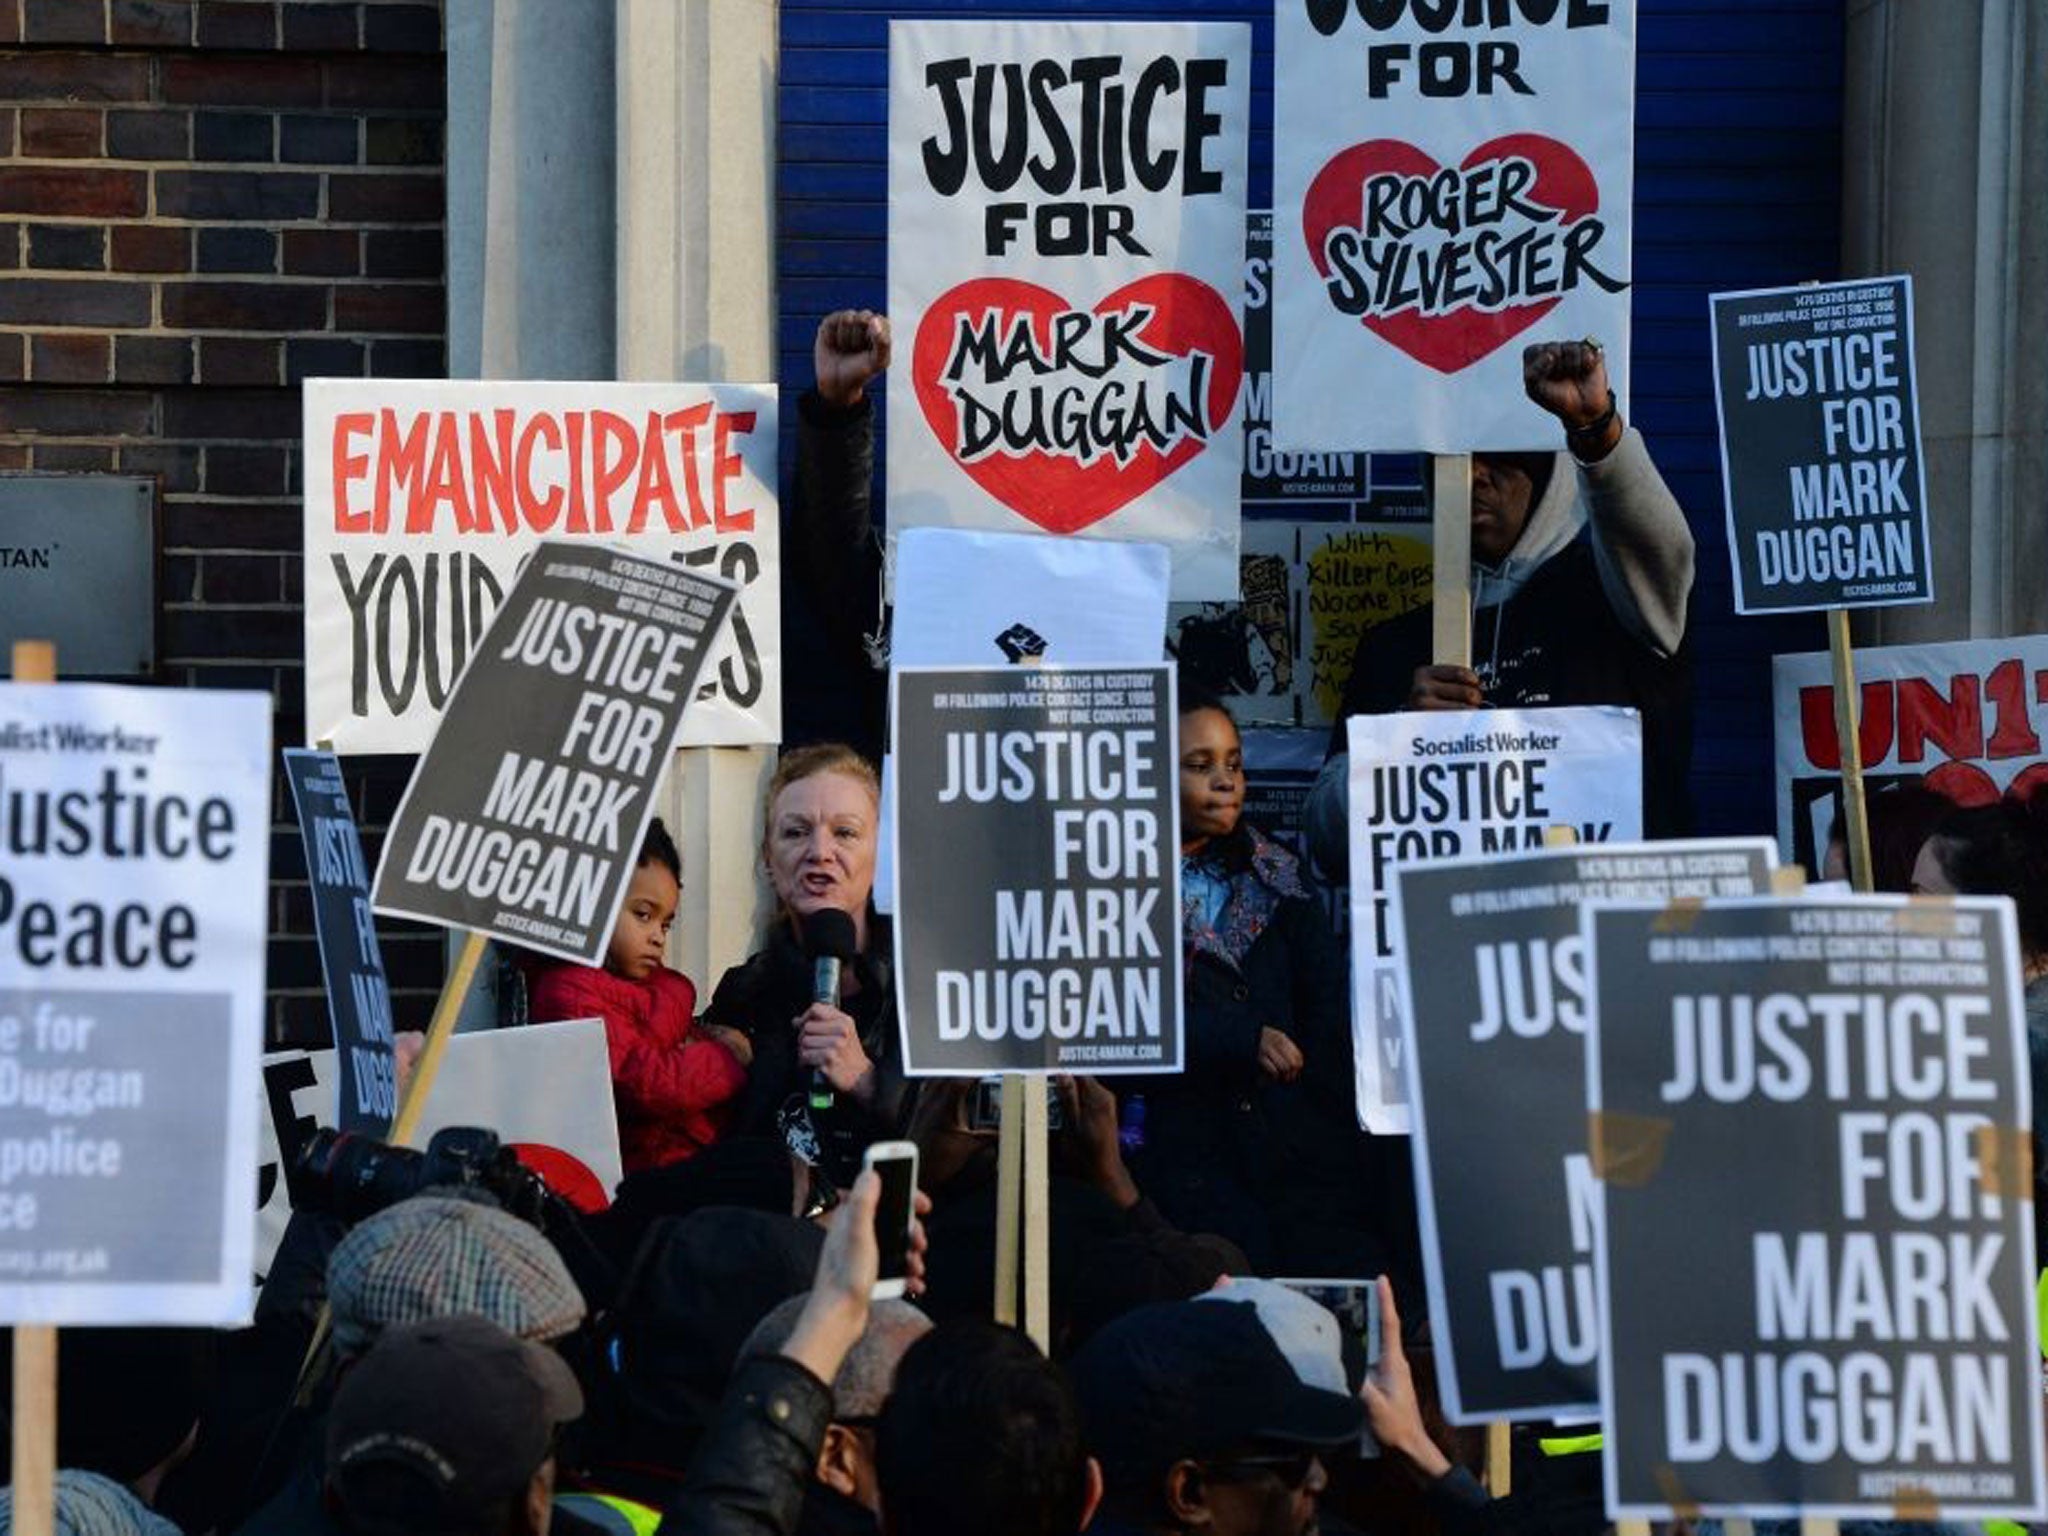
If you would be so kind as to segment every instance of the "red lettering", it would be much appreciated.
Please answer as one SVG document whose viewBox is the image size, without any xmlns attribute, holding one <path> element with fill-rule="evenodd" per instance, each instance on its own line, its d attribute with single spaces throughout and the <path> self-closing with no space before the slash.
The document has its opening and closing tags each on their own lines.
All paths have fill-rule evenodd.
<svg viewBox="0 0 2048 1536">
<path fill-rule="evenodd" d="M 1984 691 L 1994 710 L 1995 728 L 1986 745 L 1986 755 L 1992 759 L 2039 756 L 2042 749 L 2039 735 L 2032 727 L 2025 700 L 2025 671 L 2020 661 L 2016 656 L 1995 666 L 1985 680 Z"/>
<path fill-rule="evenodd" d="M 585 420 L 583 412 L 566 412 L 569 468 L 569 514 L 566 532 L 587 534 L 590 530 L 588 511 L 584 498 L 583 451 Z"/>
<path fill-rule="evenodd" d="M 369 413 L 344 413 L 335 419 L 332 436 L 332 483 L 335 530 L 340 533 L 367 533 L 372 531 L 370 514 L 348 511 L 347 500 L 351 483 L 362 475 L 369 462 L 369 454 L 350 454 L 350 438 L 375 431 L 375 416 Z"/>
<path fill-rule="evenodd" d="M 434 444 L 428 472 L 409 510 L 408 532 L 431 533 L 438 509 L 445 503 L 453 510 L 457 533 L 475 532 L 476 524 L 464 480 L 460 451 L 460 431 L 453 413 L 442 412 L 435 415 Z"/>
<path fill-rule="evenodd" d="M 727 452 L 730 433 L 749 435 L 754 431 L 756 415 L 750 412 L 718 412 L 714 422 L 713 478 L 714 525 L 721 532 L 748 532 L 754 528 L 754 512 L 751 506 L 727 511 L 726 494 L 728 482 L 738 478 L 745 468 L 741 454 Z"/>
<path fill-rule="evenodd" d="M 408 499 L 407 528 L 411 532 L 428 445 L 428 417 L 423 414 L 413 416 L 406 432 L 400 435 L 395 410 L 386 408 L 380 411 L 375 496 L 373 507 L 374 528 L 380 533 L 389 529 L 392 492 L 395 485 L 403 489 Z"/>
<path fill-rule="evenodd" d="M 1835 725 L 1833 691 L 1829 684 L 1800 689 L 1801 742 L 1809 762 L 1823 771 L 1841 771 L 1839 740 Z M 1866 767 L 1882 761 L 1889 753 L 1892 737 L 1894 701 L 1892 684 L 1885 682 L 1862 684 L 1858 735 L 1862 761 Z"/>
<path fill-rule="evenodd" d="M 481 414 L 471 414 L 469 421 L 469 442 L 473 481 L 472 499 L 479 531 L 490 531 L 495 510 L 509 534 L 520 531 L 512 478 L 513 451 L 512 430 L 516 412 L 506 407 L 492 412 L 492 424 L 495 429 L 495 444 L 485 431 Z"/>
<path fill-rule="evenodd" d="M 561 515 L 565 497 L 559 486 L 551 486 L 545 498 L 537 498 L 534 491 L 533 458 L 536 438 L 543 439 L 550 453 L 560 452 L 562 444 L 561 434 L 553 418 L 544 413 L 533 416 L 520 431 L 515 460 L 515 485 L 519 515 L 522 521 L 535 532 L 547 532 Z"/>
<path fill-rule="evenodd" d="M 1921 762 L 1926 755 L 1926 744 L 1931 739 L 1944 757 L 1951 760 L 1970 760 L 1982 757 L 1984 748 L 1978 675 L 1966 671 L 1950 678 L 1948 698 L 1944 699 L 1930 680 L 1913 678 L 1898 681 L 1898 756 L 1901 764 Z"/>
<path fill-rule="evenodd" d="M 707 401 L 680 411 L 669 413 L 663 419 L 664 428 L 681 435 L 681 456 L 685 469 L 684 484 L 690 510 L 690 524 L 693 529 L 705 528 L 710 520 L 704 504 L 699 478 L 696 432 L 711 416 L 713 406 Z"/>
<path fill-rule="evenodd" d="M 633 424 L 623 417 L 609 411 L 596 411 L 590 414 L 595 432 L 595 481 L 593 495 L 596 529 L 600 532 L 612 532 L 610 500 L 632 479 L 636 457 L 637 441 Z"/>
<path fill-rule="evenodd" d="M 661 430 L 659 413 L 649 412 L 642 440 L 640 470 L 627 533 L 643 532 L 652 502 L 658 499 L 666 525 L 672 531 L 683 531 L 687 528 L 681 509 L 676 500 L 667 460 L 667 446 Z"/>
</svg>

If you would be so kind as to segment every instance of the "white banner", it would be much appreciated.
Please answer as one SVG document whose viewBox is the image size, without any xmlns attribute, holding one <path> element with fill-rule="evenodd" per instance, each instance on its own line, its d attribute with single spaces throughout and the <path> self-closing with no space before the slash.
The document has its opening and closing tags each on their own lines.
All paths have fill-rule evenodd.
<svg viewBox="0 0 2048 1536">
<path fill-rule="evenodd" d="M 1550 828 L 1569 827 L 1580 843 L 1632 842 L 1642 838 L 1641 724 L 1635 710 L 1604 706 L 1554 709 L 1420 712 L 1348 719 L 1352 965 L 1352 1012 L 1359 1121 L 1374 1134 L 1405 1134 L 1412 1128 L 1401 989 L 1405 954 L 1393 912 L 1393 869 L 1418 862 L 1541 847 Z"/>
<path fill-rule="evenodd" d="M 890 24 L 889 307 L 896 333 L 887 461 L 890 530 L 935 525 L 1162 543 L 1171 550 L 1176 598 L 1234 597 L 1241 466 L 1242 316 L 1251 28 L 1239 23 L 897 22 Z"/>
<path fill-rule="evenodd" d="M 1606 344 L 1608 374 L 1626 412 L 1633 177 L 1634 0 L 1567 0 L 1542 6 L 1368 3 L 1364 0 L 1279 0 L 1276 24 L 1275 243 L 1273 442 L 1282 449 L 1454 452 L 1554 448 L 1558 423 L 1524 396 L 1520 351 L 1530 341 L 1594 336 Z"/>
<path fill-rule="evenodd" d="M 576 1183 L 600 1185 L 607 1200 L 623 1176 L 604 1027 L 597 1019 L 453 1035 L 415 1139 L 421 1147 L 439 1129 L 470 1126 L 494 1130 L 507 1145 L 543 1149 L 550 1176 L 567 1167 Z M 280 1147 L 296 1152 L 315 1129 L 325 1125 L 337 1084 L 334 1051 L 272 1053 L 263 1059 L 264 1114 L 259 1134 L 260 1169 L 256 1267 L 267 1272 L 290 1214 Z"/>
<path fill-rule="evenodd" d="M 777 394 L 772 386 L 663 383 L 410 381 L 308 380 L 304 394 L 306 737 L 342 753 L 422 752 L 472 649 L 531 551 L 543 538 L 611 545 L 721 576 L 742 586 L 739 607 L 684 727 L 680 746 L 774 743 L 781 735 Z"/>
<path fill-rule="evenodd" d="M 264 693 L 0 683 L 0 1044 L 0 1323 L 236 1325 L 250 1318 L 258 1054 L 261 1050 L 271 797 L 270 697 Z"/>
<path fill-rule="evenodd" d="M 2007 793 L 2023 800 L 2048 784 L 2042 732 L 2048 728 L 2048 635 L 1856 650 L 1855 669 L 1860 696 L 1859 733 L 1867 784 L 1875 791 L 1893 782 L 1923 778 L 1927 787 L 1964 806 L 1988 803 Z M 1837 816 L 1840 766 L 1829 655 L 1820 651 L 1773 657 L 1777 830 L 1783 857 L 1817 872 Z"/>
</svg>

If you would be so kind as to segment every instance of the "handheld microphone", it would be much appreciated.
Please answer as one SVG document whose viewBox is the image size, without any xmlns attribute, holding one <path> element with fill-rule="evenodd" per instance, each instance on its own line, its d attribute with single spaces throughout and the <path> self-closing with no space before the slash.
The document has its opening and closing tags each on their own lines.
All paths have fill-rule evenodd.
<svg viewBox="0 0 2048 1536">
<path fill-rule="evenodd" d="M 836 908 L 823 908 L 802 918 L 802 934 L 805 950 L 813 962 L 812 1001 L 836 1007 L 839 1001 L 842 963 L 858 956 L 858 943 L 854 923 L 850 914 Z M 823 1071 L 815 1066 L 810 1072 L 809 1103 L 813 1109 L 829 1109 L 834 1101 L 834 1092 Z"/>
</svg>

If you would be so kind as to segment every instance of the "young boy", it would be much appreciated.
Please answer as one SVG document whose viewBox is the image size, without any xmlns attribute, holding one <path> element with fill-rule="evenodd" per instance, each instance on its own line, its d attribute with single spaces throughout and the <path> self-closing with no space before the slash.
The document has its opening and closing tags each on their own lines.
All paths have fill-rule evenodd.
<svg viewBox="0 0 2048 1536">
<path fill-rule="evenodd" d="M 694 1023 L 694 987 L 686 977 L 663 964 L 663 953 L 680 897 L 680 855 L 659 818 L 650 823 L 637 868 L 627 890 L 602 969 L 551 960 L 537 960 L 528 969 L 530 1012 L 533 1023 L 597 1017 L 605 1024 L 624 1169 L 627 1174 L 690 1157 L 721 1135 L 746 1084 L 752 1047 L 737 1030 Z"/>
</svg>

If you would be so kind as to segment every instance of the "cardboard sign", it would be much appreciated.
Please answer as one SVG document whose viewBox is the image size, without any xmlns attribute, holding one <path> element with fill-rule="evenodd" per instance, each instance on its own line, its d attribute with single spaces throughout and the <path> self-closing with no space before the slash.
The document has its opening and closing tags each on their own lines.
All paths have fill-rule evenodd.
<svg viewBox="0 0 2048 1536">
<path fill-rule="evenodd" d="M 1654 902 L 1768 894 L 1773 847 L 1763 838 L 1579 847 L 1408 865 L 1394 869 L 1395 919 L 1406 964 L 1403 997 L 1416 1141 L 1414 1164 L 1440 1387 L 1446 1412 L 1457 1423 L 1595 1416 L 1599 1412 L 1594 1257 L 1599 1195 L 1586 1149 L 1583 1038 L 1588 984 L 1579 908 L 1589 901 L 1617 899 Z"/>
<path fill-rule="evenodd" d="M 0 1323 L 236 1325 L 250 1318 L 256 1062 L 261 1050 L 270 815 L 270 696 L 259 693 L 0 683 Z"/>
<path fill-rule="evenodd" d="M 309 380 L 304 387 L 306 743 L 329 741 L 340 754 L 424 751 L 457 680 L 523 565 L 543 539 L 619 546 L 726 578 L 742 587 L 741 600 L 686 725 L 682 746 L 772 743 L 781 739 L 779 517 L 776 494 L 777 394 L 772 386 L 665 383 Z"/>
<path fill-rule="evenodd" d="M 1723 481 L 1738 614 L 1932 603 L 1934 594 L 1915 374 L 1911 280 L 1903 277 L 1712 295 L 1716 399 L 1720 424 Z"/>
<path fill-rule="evenodd" d="M 1587 1021 L 1592 1160 L 1603 1181 L 1605 1220 L 1599 1263 L 1607 1511 L 1618 1518 L 1705 1514 L 1912 1518 L 2039 1517 L 2044 1503 L 2042 1412 L 2034 1285 L 2029 1083 L 2013 910 L 2002 898 L 1936 904 L 1886 896 L 1587 909 L 1594 1007 Z"/>
<path fill-rule="evenodd" d="M 372 918 L 370 878 L 337 758 L 332 753 L 287 748 L 282 755 L 301 829 L 330 1018 L 338 1054 L 336 1127 L 379 1138 L 387 1133 L 397 1106 L 391 1003 Z"/>
<path fill-rule="evenodd" d="M 1453 4 L 1374 0 L 1284 0 L 1275 11 L 1275 173 L 1274 442 L 1280 448 L 1456 451 L 1552 449 L 1558 424 L 1524 395 L 1520 350 L 1531 341 L 1592 336 L 1605 343 L 1608 374 L 1626 414 L 1633 185 L 1634 0 L 1569 0 L 1549 5 Z"/>
<path fill-rule="evenodd" d="M 1252 29 L 1240 23 L 893 22 L 890 29 L 889 307 L 896 330 L 887 460 L 890 534 L 920 524 L 1158 542 L 1172 551 L 1174 596 L 1195 598 L 1235 595 L 1243 365 L 1241 316 Z"/>
<path fill-rule="evenodd" d="M 1245 457 L 1241 495 L 1246 506 L 1331 504 L 1354 515 L 1372 492 L 1372 465 L 1368 454 L 1350 451 L 1284 451 L 1274 448 L 1272 428 L 1273 370 L 1273 213 L 1262 208 L 1248 213 L 1243 304 L 1246 375 L 1244 417 Z"/>
<path fill-rule="evenodd" d="M 898 669 L 891 682 L 898 809 L 893 825 L 899 883 L 895 935 L 897 999 L 908 1075 L 1178 1072 L 1183 1067 L 1175 692 L 1169 667 Z"/>
<path fill-rule="evenodd" d="M 1857 650 L 1854 662 L 1860 694 L 1859 731 L 1866 781 L 1873 791 L 1901 779 L 1923 778 L 1927 786 L 1963 805 L 1985 804 L 2005 794 L 2023 800 L 2048 783 L 2042 736 L 2048 731 L 2048 635 Z M 1786 858 L 1817 871 L 1833 825 L 1840 782 L 1840 757 L 1829 656 L 1821 652 L 1774 656 L 1773 677 L 1778 838 Z"/>
<path fill-rule="evenodd" d="M 1170 564 L 1163 546 L 1145 543 L 1070 542 L 1031 534 L 992 534 L 953 529 L 909 529 L 899 538 L 890 658 L 895 666 L 1000 664 L 1148 663 L 1161 658 Z"/>
<path fill-rule="evenodd" d="M 609 1195 L 623 1175 L 603 1022 L 595 1019 L 455 1034 L 417 1133 L 420 1146 L 444 1127 L 478 1126 L 493 1129 L 507 1144 L 550 1149 L 553 1167 L 567 1167 Z M 341 1078 L 335 1051 L 273 1053 L 263 1059 L 264 1112 L 260 1121 L 256 1268 L 266 1273 L 291 1213 L 284 1174 L 323 1119 Z"/>
<path fill-rule="evenodd" d="M 736 587 L 707 575 L 597 546 L 543 543 L 494 617 L 408 786 L 384 846 L 375 887 L 377 911 L 463 928 L 581 963 L 600 964 L 638 857 L 657 787 L 709 653 L 737 598 Z"/>
<path fill-rule="evenodd" d="M 1555 709 L 1427 712 L 1353 717 L 1348 721 L 1353 1026 L 1360 1124 L 1375 1134 L 1405 1134 L 1410 1125 L 1401 981 L 1404 953 L 1392 914 L 1392 870 L 1425 859 L 1468 857 L 1541 847 L 1551 826 L 1570 826 L 1581 843 L 1632 842 L 1641 839 L 1641 725 L 1636 711 L 1611 706 Z"/>
</svg>

